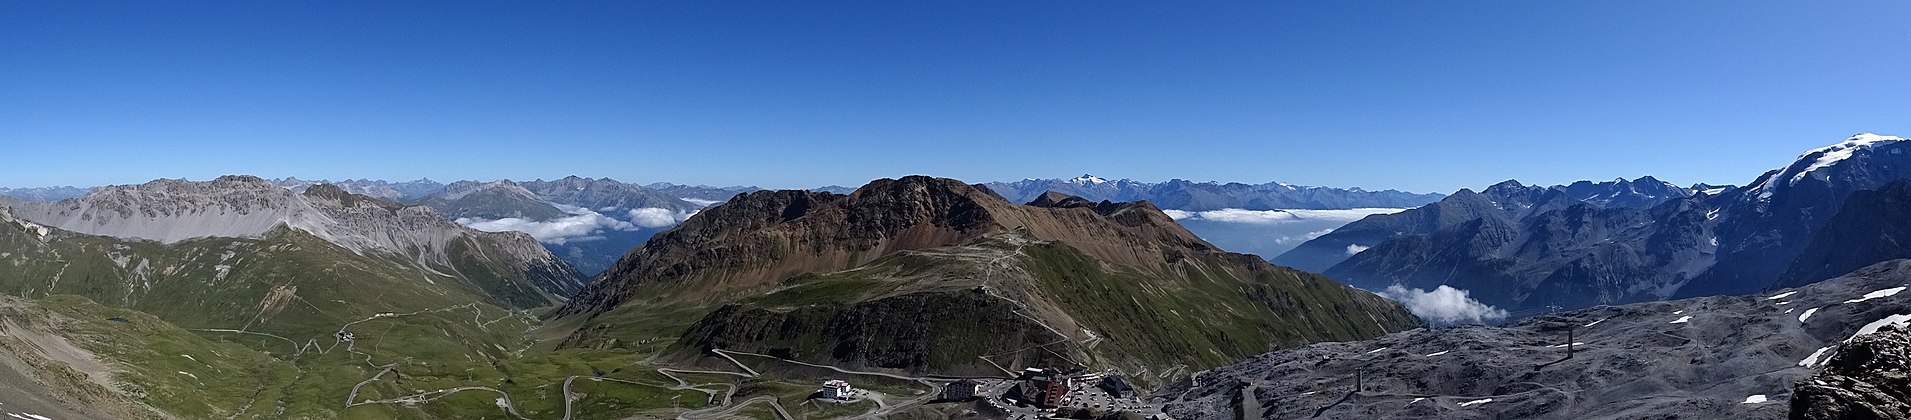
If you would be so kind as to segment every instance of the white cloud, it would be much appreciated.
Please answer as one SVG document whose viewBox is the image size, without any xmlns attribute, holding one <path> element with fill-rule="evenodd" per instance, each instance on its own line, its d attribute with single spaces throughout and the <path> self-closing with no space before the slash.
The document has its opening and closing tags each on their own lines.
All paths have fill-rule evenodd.
<svg viewBox="0 0 1911 420">
<path fill-rule="evenodd" d="M 1398 213 L 1407 209 L 1389 208 L 1367 208 L 1332 210 L 1251 210 L 1230 208 L 1226 209 L 1196 212 L 1183 210 L 1163 210 L 1172 218 L 1179 220 L 1204 220 L 1229 223 L 1259 224 L 1263 225 L 1305 221 L 1325 221 L 1346 223 L 1361 219 L 1369 215 Z"/>
<path fill-rule="evenodd" d="M 1336 229 L 1330 228 L 1306 233 L 1298 236 L 1285 236 L 1275 239 L 1276 243 L 1281 244 L 1291 244 L 1303 242 L 1318 238 L 1334 231 Z"/>
<path fill-rule="evenodd" d="M 632 224 L 647 228 L 654 228 L 672 226 L 687 219 L 696 212 L 681 212 L 660 208 L 642 208 L 630 210 L 628 214 Z"/>
<path fill-rule="evenodd" d="M 1470 298 L 1468 291 L 1441 285 L 1431 292 L 1416 288 L 1409 289 L 1399 285 L 1392 285 L 1378 295 L 1399 302 L 1415 315 L 1433 325 L 1446 325 L 1464 323 L 1481 323 L 1500 320 L 1508 316 L 1507 312 L 1479 302 Z"/>
<path fill-rule="evenodd" d="M 542 242 L 561 245 L 573 239 L 591 236 L 605 229 L 626 230 L 635 230 L 636 225 L 586 210 L 585 214 L 579 214 L 546 221 L 537 221 L 520 218 L 506 218 L 493 220 L 480 218 L 459 218 L 455 222 L 475 229 L 489 232 L 510 231 L 525 232 Z"/>
<path fill-rule="evenodd" d="M 572 215 L 549 220 L 541 221 L 519 218 L 488 219 L 480 218 L 458 218 L 455 222 L 478 230 L 490 232 L 509 231 L 517 231 L 529 234 L 541 242 L 557 245 L 581 241 L 604 240 L 598 233 L 607 230 L 632 231 L 644 228 L 667 226 L 675 222 L 654 226 L 646 223 L 652 223 L 656 220 L 636 220 L 634 209 L 631 221 L 626 221 L 607 216 L 587 208 L 558 204 L 552 204 L 557 208 Z M 664 210 L 662 209 L 639 209 L 643 210 Z"/>
<path fill-rule="evenodd" d="M 1346 249 L 1346 253 L 1351 256 L 1367 250 L 1371 248 L 1369 246 L 1365 246 L 1354 244 L 1350 244 Z"/>
<path fill-rule="evenodd" d="M 691 198 L 680 198 L 680 200 L 701 206 L 706 207 L 722 202 L 715 200 L 710 200 Z"/>
</svg>

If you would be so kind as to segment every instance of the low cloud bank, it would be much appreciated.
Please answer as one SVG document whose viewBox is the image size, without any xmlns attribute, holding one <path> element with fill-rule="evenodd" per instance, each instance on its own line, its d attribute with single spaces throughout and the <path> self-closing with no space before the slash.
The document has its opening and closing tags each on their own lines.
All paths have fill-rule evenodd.
<svg viewBox="0 0 1911 420">
<path fill-rule="evenodd" d="M 1397 208 L 1358 208 L 1335 210 L 1262 210 L 1228 209 L 1205 211 L 1164 210 L 1164 213 L 1177 220 L 1202 220 L 1231 223 L 1240 223 L 1265 225 L 1304 221 L 1331 221 L 1345 223 L 1355 221 L 1370 215 L 1396 213 L 1407 209 Z"/>
<path fill-rule="evenodd" d="M 628 211 L 629 220 L 635 225 L 647 228 L 656 228 L 674 225 L 688 219 L 695 212 L 674 212 L 670 210 L 661 208 L 641 208 Z"/>
<path fill-rule="evenodd" d="M 1372 247 L 1355 244 L 1350 244 L 1346 249 L 1347 255 L 1354 255 L 1369 249 Z"/>
<path fill-rule="evenodd" d="M 628 220 L 622 220 L 585 208 L 560 205 L 556 207 L 571 215 L 555 219 L 539 221 L 521 218 L 486 219 L 482 218 L 458 218 L 455 222 L 478 230 L 490 232 L 517 231 L 529 234 L 541 242 L 556 245 L 563 245 L 567 243 L 605 239 L 598 234 L 607 230 L 625 231 L 672 226 L 689 217 L 694 212 L 676 212 L 660 208 L 644 208 L 631 210 L 624 214 Z"/>
<path fill-rule="evenodd" d="M 1378 295 L 1401 303 L 1413 314 L 1434 325 L 1447 325 L 1467 323 L 1476 324 L 1502 320 L 1508 316 L 1507 312 L 1482 303 L 1469 297 L 1469 291 L 1441 285 L 1431 291 L 1414 288 L 1409 289 L 1399 285 L 1392 285 Z"/>
</svg>

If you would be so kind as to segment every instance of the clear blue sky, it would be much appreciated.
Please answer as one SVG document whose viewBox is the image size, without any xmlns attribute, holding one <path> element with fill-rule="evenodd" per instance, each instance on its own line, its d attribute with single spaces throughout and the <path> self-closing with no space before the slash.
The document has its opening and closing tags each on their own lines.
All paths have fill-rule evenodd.
<svg viewBox="0 0 1911 420">
<path fill-rule="evenodd" d="M 1862 131 L 1911 136 L 1911 4 L 1898 1 L 1518 1 L 980 2 L 558 2 L 311 2 L 31 2 L 0 2 L 0 144 L 7 148 L 0 186 L 132 183 L 159 177 L 207 178 L 228 173 L 314 178 L 461 179 L 609 176 L 626 180 L 802 187 L 919 173 L 981 181 L 1094 174 L 1113 177 L 1298 183 L 1443 192 L 1514 178 L 1537 184 L 1651 174 L 1673 182 L 1743 183 L 1807 150 Z"/>
</svg>

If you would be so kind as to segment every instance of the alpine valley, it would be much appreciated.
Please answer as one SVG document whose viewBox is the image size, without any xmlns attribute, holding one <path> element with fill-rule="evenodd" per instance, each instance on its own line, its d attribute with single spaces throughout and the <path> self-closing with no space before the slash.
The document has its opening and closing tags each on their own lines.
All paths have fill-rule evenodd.
<svg viewBox="0 0 1911 420">
<path fill-rule="evenodd" d="M 211 419 L 1035 418 L 1869 418 L 1910 417 L 1911 321 L 1911 210 L 1911 141 L 1862 133 L 1803 155 L 1740 186 L 1676 185 L 1647 176 L 1546 186 L 1509 181 L 1447 195 L 1267 184 L 1113 180 L 1093 176 L 982 183 L 918 175 L 802 190 L 694 186 L 570 177 L 549 181 L 314 181 L 229 175 L 208 181 L 162 179 L 135 185 L 0 190 L 0 412 L 13 418 Z"/>
</svg>

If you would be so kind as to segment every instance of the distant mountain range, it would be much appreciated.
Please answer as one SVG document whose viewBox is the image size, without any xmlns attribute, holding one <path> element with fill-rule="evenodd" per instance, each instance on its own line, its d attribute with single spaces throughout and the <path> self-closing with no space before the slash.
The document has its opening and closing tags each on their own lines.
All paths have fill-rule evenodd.
<svg viewBox="0 0 1911 420">
<path fill-rule="evenodd" d="M 1395 214 L 1369 217 L 1326 234 L 1272 260 L 1277 263 L 1323 273 L 1359 287 L 1377 291 L 1393 285 L 1427 290 L 1444 284 L 1466 290 L 1484 303 L 1515 310 L 1556 306 L 1568 308 L 1680 297 L 1746 293 L 1807 284 L 1886 259 L 1911 257 L 1893 226 L 1908 223 L 1896 208 L 1908 191 L 1894 184 L 1911 177 L 1911 144 L 1898 137 L 1861 134 L 1829 147 L 1808 151 L 1786 167 L 1765 173 L 1743 188 L 1702 185 L 1682 189 L 1651 179 L 1553 187 L 1530 187 L 1507 181 L 1476 193 L 1465 189 L 1436 203 Z"/>
<path fill-rule="evenodd" d="M 1177 179 L 1156 183 L 1141 182 L 1125 179 L 1111 180 L 1091 175 L 1084 175 L 1071 179 L 1028 179 L 1011 182 L 995 182 L 982 184 L 1013 202 L 1029 202 L 1045 192 L 1054 191 L 1098 201 L 1149 201 L 1164 209 L 1199 211 L 1230 209 L 1262 210 L 1314 209 L 1395 208 L 1415 207 L 1439 200 L 1443 195 L 1410 193 L 1393 190 L 1369 191 L 1358 188 L 1342 188 L 1299 186 L 1282 183 L 1249 184 L 1237 183 L 1197 182 Z"/>
<path fill-rule="evenodd" d="M 26 201 L 53 201 L 84 196 L 92 188 L 62 186 L 57 187 L 9 188 L 0 187 L 0 196 L 8 197 Z"/>
</svg>

